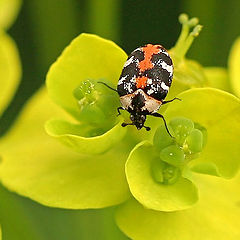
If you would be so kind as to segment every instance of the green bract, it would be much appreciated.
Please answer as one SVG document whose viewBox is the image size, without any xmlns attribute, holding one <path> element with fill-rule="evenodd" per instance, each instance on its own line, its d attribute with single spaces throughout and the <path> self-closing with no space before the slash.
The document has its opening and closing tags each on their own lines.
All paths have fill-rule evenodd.
<svg viewBox="0 0 240 240">
<path fill-rule="evenodd" d="M 163 212 L 151 210 L 144 207 L 135 200 L 131 200 L 120 206 L 116 214 L 116 221 L 121 230 L 132 239 L 145 240 L 145 239 L 158 240 L 171 240 L 176 239 L 193 240 L 191 239 L 198 240 L 208 239 L 215 240 L 236 240 L 240 238 L 240 227 L 239 218 L 240 212 L 239 203 L 239 176 L 233 180 L 226 180 L 219 178 L 199 174 L 193 177 L 198 183 L 199 193 L 200 197 L 199 202 L 192 207 L 186 210 L 173 212 Z"/>
<path fill-rule="evenodd" d="M 215 89 L 206 88 L 202 89 L 195 89 L 189 90 L 179 95 L 183 102 L 173 102 L 168 108 L 165 113 L 165 118 L 170 119 L 174 117 L 181 116 L 188 118 L 195 122 L 200 124 L 207 129 L 207 144 L 198 159 L 195 160 L 190 163 L 192 168 L 193 169 L 198 172 L 207 173 L 205 168 L 213 167 L 212 171 L 218 170 L 214 175 L 222 176 L 228 178 L 230 178 L 234 176 L 238 170 L 239 164 L 238 157 L 239 159 L 239 148 L 237 144 L 232 144 L 239 142 L 240 138 L 238 132 L 240 128 L 239 122 L 240 118 L 240 100 L 229 93 Z M 187 105 L 183 103 L 187 101 Z"/>
<path fill-rule="evenodd" d="M 124 174 L 124 164 L 128 154 L 128 149 L 121 149 L 115 148 L 105 154 L 93 157 L 79 154 L 72 151 L 47 135 L 44 130 L 44 124 L 52 115 L 66 117 L 64 112 L 53 104 L 47 96 L 45 89 L 42 89 L 28 104 L 12 130 L 0 141 L 0 150 L 3 160 L 0 170 L 1 179 L 4 185 L 22 195 L 27 196 L 45 205 L 50 206 L 75 209 L 90 208 L 100 208 L 120 203 L 126 200 L 129 196 L 128 186 Z M 29 130 L 29 126 L 34 126 L 30 129 Z"/>
<path fill-rule="evenodd" d="M 184 153 L 182 149 L 175 145 L 171 145 L 163 149 L 162 150 L 160 153 L 160 159 L 165 162 L 169 163 L 171 165 L 178 167 L 182 165 L 184 161 Z"/>
<path fill-rule="evenodd" d="M 21 75 L 21 66 L 18 51 L 15 43 L 10 36 L 3 31 L 10 26 L 14 20 L 20 7 L 21 1 L 19 0 L 0 0 L 0 77 L 1 81 L 0 94 L 0 118 L 12 98 L 19 83 Z M 2 235 L 1 226 L 0 227 L 0 240 L 2 239 Z M 1 161 L 1 154 L 0 159 Z"/>
<path fill-rule="evenodd" d="M 152 170 L 156 170 L 157 166 L 153 166 L 154 162 L 158 158 L 154 153 L 153 146 L 149 143 L 141 143 L 134 148 L 129 157 L 126 164 L 126 170 L 127 180 L 129 184 L 130 190 L 134 197 L 141 203 L 146 207 L 156 210 L 163 211 L 174 211 L 187 208 L 196 202 L 198 197 L 196 187 L 189 180 L 184 178 L 180 176 L 176 173 L 172 176 L 168 177 L 169 181 L 171 179 L 175 182 L 164 182 L 164 180 L 167 181 L 166 176 L 163 176 L 162 184 L 160 180 L 151 175 Z M 173 172 L 174 170 L 172 167 L 171 169 Z M 163 172 L 162 168 L 160 172 Z"/>
<path fill-rule="evenodd" d="M 179 168 L 164 162 L 157 158 L 155 159 L 154 159 L 151 165 L 151 170 L 152 176 L 151 176 L 155 182 L 162 184 L 170 185 L 176 183 L 179 178 L 181 173 Z"/>
<path fill-rule="evenodd" d="M 87 34 L 81 34 L 79 37 L 75 38 L 49 70 L 47 77 L 47 85 L 49 94 L 52 99 L 77 119 L 81 118 L 79 107 L 73 94 L 74 90 L 84 81 L 89 80 L 105 80 L 110 82 L 116 86 L 118 78 L 120 75 L 122 67 L 127 58 L 126 53 L 119 47 L 111 41 L 103 39 L 95 35 Z M 107 90 L 111 93 L 111 90 Z"/>
<path fill-rule="evenodd" d="M 240 59 L 239 55 L 240 47 L 240 38 L 238 37 L 233 44 L 231 48 L 228 60 L 228 69 L 217 67 L 208 67 L 204 68 L 204 72 L 207 78 L 208 86 L 216 88 L 233 93 L 237 96 L 239 97 L 240 95 L 240 88 L 239 83 L 240 73 L 239 69 L 240 65 Z"/>
<path fill-rule="evenodd" d="M 188 163 L 199 156 L 195 154 L 202 151 L 204 144 L 202 131 L 198 129 L 201 125 L 196 125 L 189 119 L 177 117 L 171 120 L 168 125 L 171 130 L 171 132 L 175 138 L 171 138 L 163 126 L 159 127 L 154 137 L 153 145 L 148 142 L 142 142 L 135 147 L 130 154 L 126 164 L 126 172 L 127 180 L 129 184 L 130 190 L 134 197 L 143 205 L 148 208 L 160 211 L 173 211 L 185 209 L 190 207 L 197 202 L 198 198 L 197 189 L 193 183 L 187 177 L 186 171 Z M 161 144 L 162 142 L 167 144 Z M 205 131 L 203 127 L 201 128 Z"/>
<path fill-rule="evenodd" d="M 21 4 L 21 0 L 0 0 L 0 28 L 3 29 L 9 28 L 12 23 L 15 19 L 17 15 Z"/>
<path fill-rule="evenodd" d="M 11 38 L 5 33 L 2 31 L 0 31 L 0 76 L 1 80 L 0 95 L 0 116 L 13 96 L 18 85 L 21 75 L 21 67 L 19 58 L 18 51 L 15 44 Z"/>
<path fill-rule="evenodd" d="M 122 128 L 120 123 L 115 126 L 107 132 L 102 134 L 101 129 L 97 128 L 95 129 L 90 126 L 86 124 L 73 124 L 66 121 L 60 120 L 49 120 L 46 125 L 46 130 L 48 134 L 58 139 L 62 142 L 76 151 L 81 153 L 98 154 L 104 152 L 121 140 L 124 136 L 127 130 Z M 78 132 L 81 135 L 77 135 Z"/>
<path fill-rule="evenodd" d="M 77 101 L 79 112 L 79 119 L 83 122 L 94 125 L 99 126 L 105 127 L 115 123 L 116 121 L 116 114 L 114 115 L 113 113 L 119 105 L 119 101 L 116 97 L 116 92 L 111 90 L 102 84 L 104 82 L 91 80 L 87 80 L 80 83 L 81 84 L 72 92 Z M 112 83 L 108 82 L 109 86 Z"/>
<path fill-rule="evenodd" d="M 207 238 L 238 239 L 239 234 L 236 230 L 239 225 L 236 220 L 235 207 L 221 188 L 232 196 L 232 190 L 227 190 L 227 183 L 213 176 L 202 176 L 196 173 L 201 173 L 228 178 L 233 177 L 238 172 L 240 150 L 237 144 L 240 140 L 240 100 L 229 93 L 211 88 L 201 88 L 207 84 L 204 71 L 199 64 L 184 57 L 194 38 L 201 31 L 196 18 L 188 19 L 186 15 L 181 15 L 180 21 L 183 25 L 182 33 L 176 45 L 170 52 L 174 62 L 175 74 L 171 91 L 169 96 L 182 92 L 178 97 L 183 101 L 175 101 L 162 107 L 170 131 L 174 138 L 170 137 L 161 119 L 149 117 L 146 124 L 151 127 L 151 132 L 139 131 L 131 126 L 122 129 L 121 124 L 126 115 L 117 118 L 116 108 L 120 106 L 118 94 L 99 82 L 107 83 L 114 89 L 127 56 L 123 50 L 112 42 L 90 34 L 83 34 L 78 37 L 66 48 L 58 59 L 51 67 L 47 76 L 47 88 L 49 96 L 58 106 L 54 105 L 48 97 L 44 87 L 28 103 L 11 131 L 0 141 L 0 151 L 3 160 L 0 166 L 0 177 L 3 184 L 8 188 L 48 206 L 74 209 L 101 208 L 126 202 L 118 210 L 117 221 L 121 229 L 131 237 L 135 239 L 198 239 L 202 238 L 201 230 Z M 228 225 L 232 218 L 234 222 L 232 227 Z M 230 229 L 230 238 L 225 238 Z M 67 145 L 60 145 L 56 139 Z M 225 223 L 229 230 L 223 230 Z M 224 221 L 225 213 L 229 221 Z M 194 87 L 198 88 L 183 91 Z M 218 202 L 214 205 L 217 198 Z"/>
<path fill-rule="evenodd" d="M 168 240 L 176 238 L 190 240 L 194 235 L 194 239 L 202 240 L 203 233 L 206 238 L 213 239 L 238 239 L 240 235 L 239 230 L 240 225 L 238 220 L 239 208 L 236 203 L 238 196 L 234 190 L 239 181 L 239 177 L 232 181 L 221 180 L 214 177 L 197 175 L 189 172 L 191 170 L 197 172 L 227 177 L 232 177 L 237 171 L 239 167 L 238 155 L 240 151 L 237 144 L 229 144 L 240 142 L 239 136 L 240 128 L 238 124 L 240 113 L 240 103 L 238 99 L 232 95 L 216 89 L 205 88 L 203 89 L 194 89 L 186 91 L 178 96 L 183 101 L 171 104 L 165 112 L 165 117 L 171 120 L 170 124 L 172 134 L 180 133 L 181 136 L 187 135 L 183 141 L 182 138 L 176 138 L 165 145 L 161 144 L 159 146 L 157 139 L 160 134 L 160 130 L 157 131 L 154 138 L 155 150 L 151 149 L 151 144 L 140 144 L 134 149 L 129 158 L 127 164 L 127 177 L 131 191 L 137 200 L 131 200 L 119 208 L 117 212 L 116 219 L 119 226 L 127 235 L 134 239 L 159 239 Z M 183 144 L 183 150 L 188 154 L 190 149 L 195 152 L 202 151 L 198 156 L 194 155 L 195 158 L 185 158 L 190 161 L 185 162 L 187 168 L 183 168 L 182 174 L 183 178 L 180 177 L 172 183 L 164 183 L 162 173 L 163 166 L 154 152 L 158 146 L 161 150 L 160 159 L 167 152 L 175 152 L 175 156 L 168 160 L 168 164 L 174 164 L 176 169 L 178 165 L 178 160 L 182 158 L 178 148 L 179 144 Z M 199 201 L 193 206 L 191 206 L 194 202 L 189 190 L 185 193 L 183 191 L 187 189 L 181 182 L 184 177 L 194 182 L 199 189 Z M 150 173 L 149 166 L 142 169 L 140 163 L 147 165 L 151 161 L 157 161 L 160 167 L 153 165 L 154 170 L 153 174 L 152 181 L 158 189 L 158 191 L 148 184 L 151 178 L 145 175 Z M 186 208 L 187 197 L 192 198 L 192 203 L 188 205 L 189 209 L 166 213 L 169 203 L 178 207 Z M 164 202 L 164 191 L 160 189 L 177 187 L 171 199 L 171 191 L 167 191 L 167 202 Z M 129 179 L 128 172 L 128 162 L 137 160 L 139 163 L 131 166 L 132 172 Z M 190 121 L 186 119 L 177 117 L 179 115 L 197 122 L 192 125 Z M 162 211 L 152 211 L 161 209 L 156 207 L 156 204 L 162 207 Z M 158 196 L 157 199 L 152 193 L 152 188 Z M 163 132 L 165 139 L 170 138 Z M 217 104 L 221 104 L 221 108 L 217 108 Z M 148 191 L 148 194 L 140 194 L 146 191 Z M 167 131 L 161 127 L 161 131 Z M 181 205 L 178 201 L 182 199 Z M 209 99 L 203 102 L 202 99 Z M 234 128 L 234 133 L 230 131 Z M 143 177 L 135 178 L 139 175 Z M 163 142 L 164 137 L 160 138 Z M 152 196 L 146 199 L 146 196 Z M 231 127 L 228 122 L 232 124 Z M 227 221 L 231 219 L 234 221 Z M 173 142 L 176 141 L 177 145 Z"/>
<path fill-rule="evenodd" d="M 208 83 L 210 87 L 212 87 L 220 89 L 226 91 L 231 92 L 231 88 L 229 79 L 229 75 L 226 69 L 225 68 L 215 67 L 206 67 L 205 69 L 204 67 L 204 72 L 208 80 Z"/>
<path fill-rule="evenodd" d="M 115 86 L 122 67 L 127 57 L 123 50 L 112 42 L 101 38 L 95 35 L 87 34 L 82 34 L 73 41 L 62 54 L 57 61 L 51 68 L 47 76 L 47 84 L 49 93 L 52 99 L 74 117 L 79 123 L 71 123 L 61 120 L 51 120 L 46 125 L 46 129 L 50 136 L 55 137 L 73 149 L 81 153 L 98 154 L 104 152 L 122 139 L 126 133 L 126 129 L 122 128 L 120 124 L 116 124 L 121 118 L 116 119 L 117 113 L 116 109 L 119 103 L 116 92 L 112 91 L 98 81 L 104 81 Z"/>
<path fill-rule="evenodd" d="M 230 52 L 229 61 L 229 73 L 233 91 L 239 98 L 240 95 L 240 58 L 239 54 L 240 48 L 240 37 L 235 40 L 235 41 Z"/>
</svg>

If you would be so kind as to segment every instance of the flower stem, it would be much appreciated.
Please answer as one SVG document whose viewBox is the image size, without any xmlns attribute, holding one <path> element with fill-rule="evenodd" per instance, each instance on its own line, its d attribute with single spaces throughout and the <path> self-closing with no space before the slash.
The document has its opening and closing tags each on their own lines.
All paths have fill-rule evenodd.
<svg viewBox="0 0 240 240">
<path fill-rule="evenodd" d="M 181 14 L 179 17 L 179 21 L 182 25 L 182 29 L 179 37 L 175 45 L 174 50 L 174 54 L 178 61 L 179 61 L 184 57 L 191 45 L 194 39 L 194 38 L 198 36 L 202 28 L 202 26 L 197 24 L 199 22 L 197 18 L 191 18 L 190 20 L 186 14 Z M 190 31 L 193 27 L 193 29 L 190 33 Z"/>
</svg>

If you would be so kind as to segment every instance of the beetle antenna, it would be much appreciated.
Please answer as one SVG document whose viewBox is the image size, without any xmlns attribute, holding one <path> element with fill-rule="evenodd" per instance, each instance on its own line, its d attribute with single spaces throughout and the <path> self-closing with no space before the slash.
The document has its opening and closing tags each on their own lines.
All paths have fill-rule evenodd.
<svg viewBox="0 0 240 240">
<path fill-rule="evenodd" d="M 117 90 L 111 87 L 107 84 L 103 82 L 99 81 L 97 82 L 100 83 L 104 85 L 110 89 L 116 92 L 117 92 Z"/>
<path fill-rule="evenodd" d="M 171 134 L 167 126 L 166 120 L 165 120 L 164 116 L 158 113 L 153 113 L 149 115 L 162 118 L 165 126 L 165 128 L 170 137 L 174 138 Z"/>
</svg>

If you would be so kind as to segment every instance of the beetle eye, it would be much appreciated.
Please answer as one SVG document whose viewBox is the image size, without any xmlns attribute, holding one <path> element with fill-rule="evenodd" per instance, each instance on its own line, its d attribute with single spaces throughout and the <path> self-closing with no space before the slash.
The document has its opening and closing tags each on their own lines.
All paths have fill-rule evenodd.
<svg viewBox="0 0 240 240">
<path fill-rule="evenodd" d="M 146 120 L 146 116 L 145 115 L 141 115 L 141 120 L 145 121 Z"/>
</svg>

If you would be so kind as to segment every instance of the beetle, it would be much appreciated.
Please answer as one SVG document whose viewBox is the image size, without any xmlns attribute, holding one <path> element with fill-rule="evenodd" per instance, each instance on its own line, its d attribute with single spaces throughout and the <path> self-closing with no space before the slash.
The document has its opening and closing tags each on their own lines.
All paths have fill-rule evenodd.
<svg viewBox="0 0 240 240">
<path fill-rule="evenodd" d="M 127 110 L 130 114 L 131 123 L 122 123 L 122 126 L 133 125 L 139 130 L 144 127 L 149 132 L 150 127 L 145 126 L 146 116 L 150 115 L 155 117 L 159 117 L 163 119 L 168 134 L 172 137 L 169 131 L 165 120 L 163 116 L 157 112 L 162 105 L 173 101 L 180 98 L 175 98 L 168 101 L 164 101 L 167 95 L 172 82 L 173 74 L 173 63 L 169 54 L 165 48 L 160 45 L 147 44 L 134 50 L 128 57 L 124 65 L 118 82 L 117 89 L 112 88 L 105 83 L 101 82 L 109 88 L 115 91 L 119 94 L 120 100 L 122 106 L 117 109 L 119 116 L 120 114 L 120 110 Z"/>
</svg>

